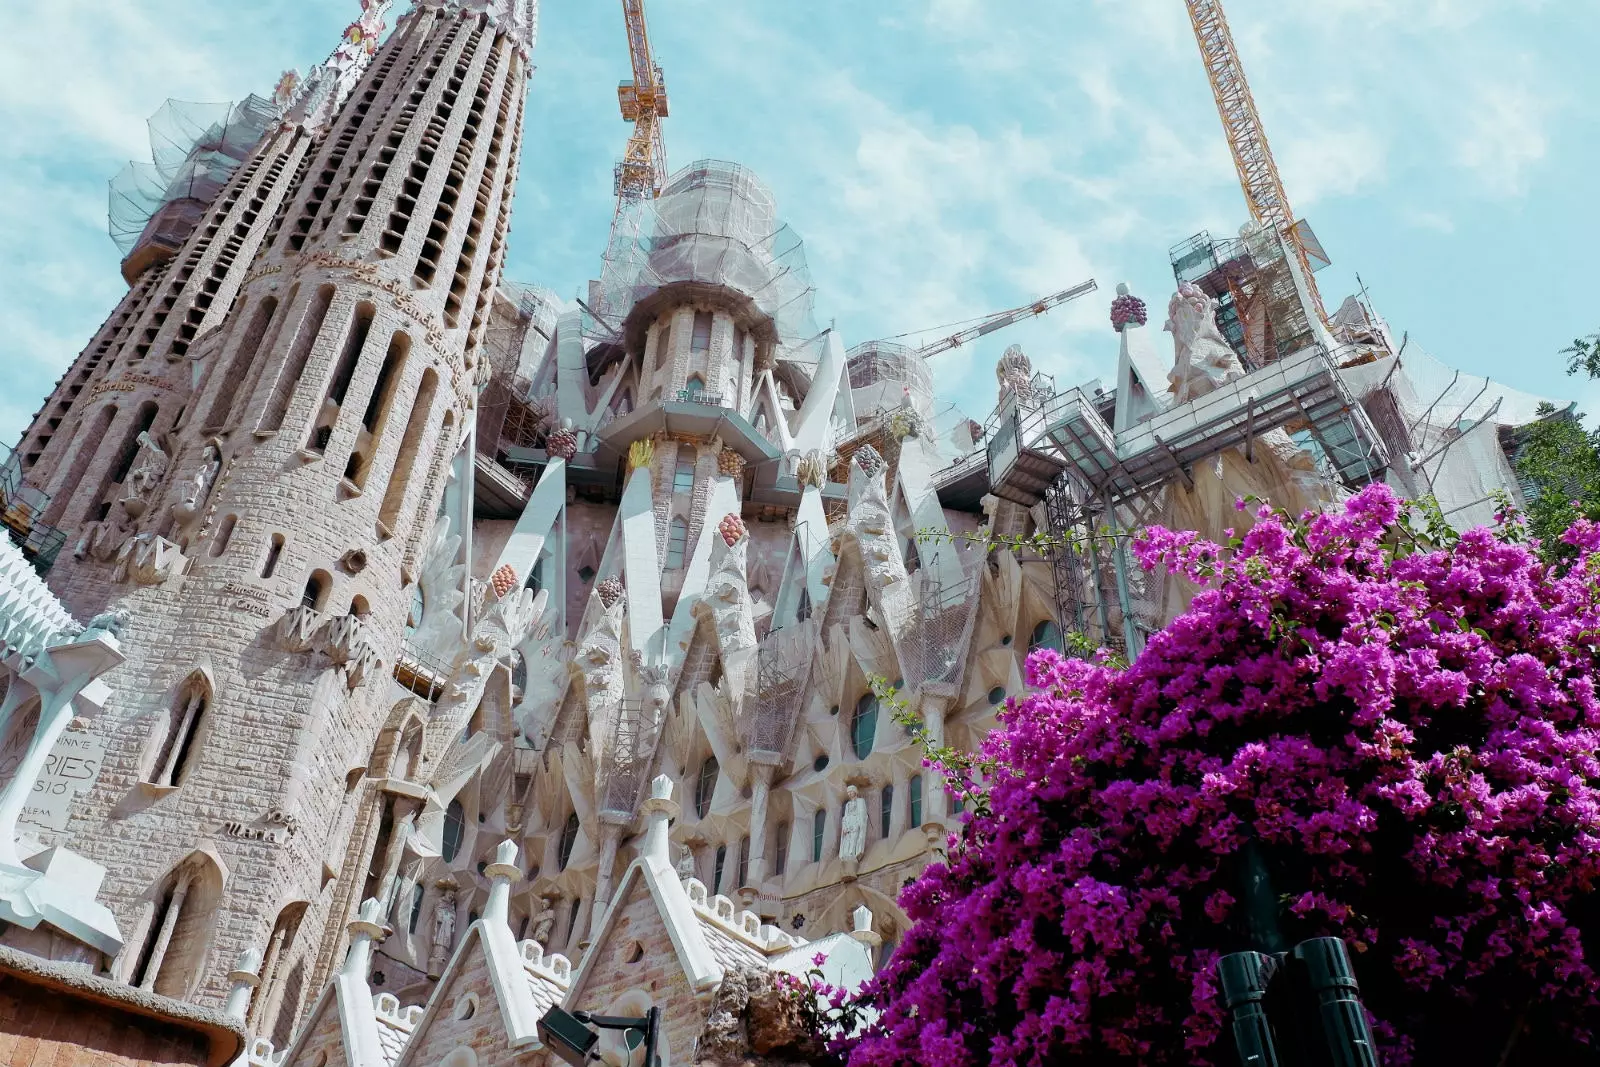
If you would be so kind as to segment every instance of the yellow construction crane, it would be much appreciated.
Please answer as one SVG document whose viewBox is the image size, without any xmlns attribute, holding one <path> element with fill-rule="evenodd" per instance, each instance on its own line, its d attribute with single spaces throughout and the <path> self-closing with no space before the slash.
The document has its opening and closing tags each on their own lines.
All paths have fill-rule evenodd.
<svg viewBox="0 0 1600 1067">
<path fill-rule="evenodd" d="M 619 83 L 618 96 L 623 119 L 635 124 L 622 160 L 615 167 L 615 188 L 618 213 L 629 201 L 658 196 L 666 182 L 666 158 L 659 120 L 668 116 L 668 99 L 662 70 L 653 60 L 648 37 L 643 0 L 621 0 L 628 37 L 633 78 Z"/>
<path fill-rule="evenodd" d="M 1252 95 L 1220 0 L 1186 0 L 1188 11 L 1249 209 L 1257 224 L 1284 234 L 1300 265 L 1317 317 L 1326 325 L 1328 317 L 1314 279 L 1304 235 L 1299 231 Z"/>
</svg>

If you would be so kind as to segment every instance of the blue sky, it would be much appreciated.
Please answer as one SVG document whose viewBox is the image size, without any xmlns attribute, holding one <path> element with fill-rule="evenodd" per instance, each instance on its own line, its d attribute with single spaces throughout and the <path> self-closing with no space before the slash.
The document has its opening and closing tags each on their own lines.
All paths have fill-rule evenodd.
<svg viewBox="0 0 1600 1067">
<path fill-rule="evenodd" d="M 749 164 L 774 188 L 783 215 L 807 242 L 820 322 L 836 321 L 847 343 L 930 328 L 1013 305 L 1095 276 L 1102 292 L 935 361 L 940 393 L 980 419 L 994 402 L 993 361 L 1013 341 L 1064 382 L 1114 375 L 1115 340 L 1106 319 L 1111 290 L 1124 279 L 1158 311 L 1172 288 L 1166 249 L 1199 230 L 1232 233 L 1245 211 L 1181 0 L 648 0 L 652 37 L 672 95 L 665 140 L 674 167 L 707 156 Z M 1318 277 L 1332 307 L 1362 278 L 1379 310 L 1418 347 L 1464 370 L 1600 410 L 1600 389 L 1566 378 L 1556 351 L 1576 335 L 1598 329 L 1600 122 L 1600 0 L 1227 0 L 1229 14 L 1293 204 L 1313 224 L 1335 263 Z M 121 295 L 118 254 L 104 230 L 105 182 L 127 159 L 147 157 L 144 121 L 167 98 L 213 101 L 270 91 L 280 71 L 322 59 L 358 5 L 345 0 L 56 0 L 0 5 L 0 441 L 14 442 L 50 386 Z M 544 0 L 507 274 L 571 297 L 597 272 L 611 213 L 611 169 L 629 131 L 616 110 L 615 83 L 628 72 L 620 6 L 607 0 Z"/>
</svg>

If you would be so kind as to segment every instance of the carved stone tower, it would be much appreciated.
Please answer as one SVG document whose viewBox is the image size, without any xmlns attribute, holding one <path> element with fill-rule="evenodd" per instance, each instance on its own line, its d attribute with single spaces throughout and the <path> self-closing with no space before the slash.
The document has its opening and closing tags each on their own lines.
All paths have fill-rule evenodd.
<svg viewBox="0 0 1600 1067">
<path fill-rule="evenodd" d="M 351 914 L 332 914 L 351 835 L 348 796 L 365 771 L 390 705 L 387 666 L 395 661 L 414 594 L 418 551 L 431 529 L 475 402 L 477 356 L 503 261 L 536 16 L 536 0 L 420 0 L 362 65 L 330 64 L 281 94 L 273 124 L 186 236 L 161 244 L 158 218 L 124 266 L 133 289 L 71 369 L 23 441 L 29 481 L 52 492 L 49 520 L 69 538 L 49 582 L 78 615 L 127 608 L 114 701 L 95 728 L 108 744 L 104 769 L 63 838 L 111 871 L 103 891 L 127 938 L 115 975 L 159 992 L 218 1005 L 240 949 L 268 946 L 253 1020 L 264 1034 L 287 1033 L 330 929 L 335 943 Z"/>
</svg>

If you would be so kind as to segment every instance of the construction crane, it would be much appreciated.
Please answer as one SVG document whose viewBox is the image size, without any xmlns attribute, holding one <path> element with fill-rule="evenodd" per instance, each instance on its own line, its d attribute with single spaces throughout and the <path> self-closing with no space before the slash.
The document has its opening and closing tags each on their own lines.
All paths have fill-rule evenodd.
<svg viewBox="0 0 1600 1067">
<path fill-rule="evenodd" d="M 1186 0 L 1187 8 L 1249 209 L 1257 224 L 1283 234 L 1300 265 L 1309 295 L 1318 318 L 1327 325 L 1328 317 L 1314 278 L 1304 235 L 1299 231 L 1247 80 L 1220 0 Z"/>
<path fill-rule="evenodd" d="M 1097 282 L 1091 279 L 1071 288 L 1052 294 L 1032 303 L 992 314 L 981 319 L 976 325 L 947 336 L 918 349 L 915 354 L 927 358 L 958 347 L 967 342 L 1009 326 L 1024 319 L 1041 315 L 1053 308 L 1096 290 Z"/>
<path fill-rule="evenodd" d="M 635 125 L 622 159 L 615 167 L 615 188 L 618 214 L 631 201 L 658 196 L 666 182 L 666 160 L 660 121 L 668 115 L 668 99 L 662 69 L 655 63 L 651 52 L 642 0 L 621 0 L 626 25 L 633 78 L 620 82 L 617 92 L 623 119 Z"/>
</svg>

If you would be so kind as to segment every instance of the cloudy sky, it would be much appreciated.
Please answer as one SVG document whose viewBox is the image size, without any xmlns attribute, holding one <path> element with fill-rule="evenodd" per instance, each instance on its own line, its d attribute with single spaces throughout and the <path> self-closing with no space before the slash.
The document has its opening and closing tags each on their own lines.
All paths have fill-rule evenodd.
<svg viewBox="0 0 1600 1067">
<path fill-rule="evenodd" d="M 650 31 L 672 95 L 665 140 L 674 167 L 707 156 L 751 165 L 776 191 L 782 213 L 807 242 L 820 322 L 836 321 L 847 342 L 938 328 L 1096 277 L 1102 292 L 936 360 L 940 394 L 981 417 L 993 402 L 993 362 L 1007 343 L 1020 342 L 1039 366 L 1067 382 L 1114 375 L 1115 342 L 1106 319 L 1110 291 L 1122 279 L 1156 308 L 1172 288 L 1167 248 L 1197 231 L 1234 232 L 1246 212 L 1181 0 L 648 0 Z M 1228 0 L 1228 11 L 1293 204 L 1313 224 L 1335 263 L 1318 277 L 1331 308 L 1361 280 L 1378 308 L 1420 348 L 1464 370 L 1600 410 L 1600 390 L 1566 379 L 1556 352 L 1576 335 L 1600 329 L 1600 214 L 1595 193 L 1600 166 L 1600 0 Z M 105 232 L 106 180 L 129 159 L 148 157 L 145 119 L 168 98 L 213 102 L 271 90 L 281 70 L 320 61 L 356 8 L 355 0 L 17 0 L 0 5 L 0 442 L 14 442 L 46 391 L 121 295 L 118 254 Z M 628 73 L 620 5 L 606 0 L 544 0 L 507 276 L 573 297 L 597 271 L 611 213 L 611 170 L 629 131 L 616 110 L 615 83 Z"/>
</svg>

